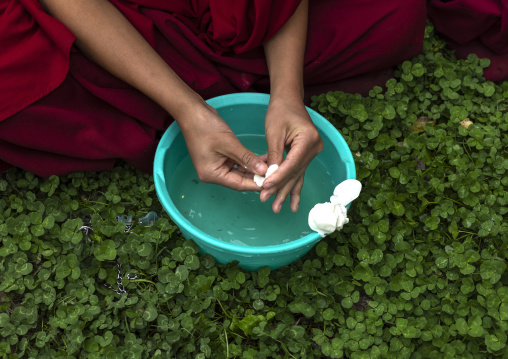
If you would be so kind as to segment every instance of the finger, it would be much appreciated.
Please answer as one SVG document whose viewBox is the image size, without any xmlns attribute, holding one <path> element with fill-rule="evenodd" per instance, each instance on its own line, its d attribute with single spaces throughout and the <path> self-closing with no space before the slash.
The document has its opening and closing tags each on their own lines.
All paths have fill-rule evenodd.
<svg viewBox="0 0 508 359">
<path fill-rule="evenodd" d="M 235 163 L 236 165 L 235 169 L 237 169 L 243 172 L 250 173 L 252 176 L 253 174 L 254 173 L 250 172 L 242 166 L 238 164 Z M 267 152 L 266 154 L 260 155 L 258 155 L 258 158 L 262 161 L 266 163 L 267 163 Z"/>
<path fill-rule="evenodd" d="M 278 189 L 275 187 L 268 189 L 263 188 L 260 194 L 260 198 L 261 202 L 265 202 L 271 197 L 276 194 Z"/>
<path fill-rule="evenodd" d="M 268 166 L 275 164 L 279 165 L 283 162 L 284 156 L 284 137 L 277 133 L 273 135 L 271 135 L 267 132 L 266 138 L 268 147 L 267 158 L 267 162 Z"/>
<path fill-rule="evenodd" d="M 240 171 L 234 170 L 226 173 L 218 177 L 215 182 L 216 184 L 238 191 L 247 191 L 258 192 L 262 189 L 253 181 L 253 176 Z"/>
<path fill-rule="evenodd" d="M 249 172 L 247 172 L 245 168 L 235 162 L 233 166 L 232 166 L 230 170 L 233 171 L 233 170 L 243 173 L 250 173 L 252 177 L 253 175 L 253 174 Z"/>
<path fill-rule="evenodd" d="M 292 179 L 298 178 L 303 175 L 303 173 L 313 157 L 313 152 L 308 149 L 303 142 L 295 142 L 292 146 L 286 157 L 276 172 L 265 181 L 263 185 L 264 188 L 269 188 L 277 186 L 284 186 L 286 182 Z"/>
<path fill-rule="evenodd" d="M 279 213 L 287 197 L 297 181 L 297 179 L 293 179 L 289 181 L 278 191 L 278 192 L 272 204 L 272 209 L 274 213 Z"/>
<path fill-rule="evenodd" d="M 253 177 L 253 174 L 249 172 L 246 171 L 245 168 L 236 163 L 235 161 L 228 159 L 228 161 L 226 163 L 228 168 L 230 168 L 230 171 L 234 171 L 242 175 L 247 175 L 251 177 Z M 233 163 L 231 166 L 231 162 Z"/>
<path fill-rule="evenodd" d="M 285 160 L 274 173 L 265 180 L 263 184 L 263 188 L 277 191 L 291 181 L 294 183 L 301 174 L 302 167 L 298 164 L 297 167 L 292 167 L 290 162 Z M 272 196 L 275 193 L 271 193 Z"/>
<path fill-rule="evenodd" d="M 254 175 L 254 174 L 250 172 L 246 172 L 243 168 L 236 168 L 238 169 L 233 169 L 229 172 L 232 172 L 240 176 L 248 179 L 252 179 L 253 181 Z M 260 189 L 261 191 L 261 188 Z"/>
<path fill-rule="evenodd" d="M 226 158 L 222 164 L 214 171 L 216 173 L 210 178 L 214 178 L 209 183 L 214 183 L 232 189 L 240 191 L 260 191 L 260 189 L 253 180 L 254 175 L 245 171 L 242 167 L 238 167 L 238 166 L 231 158 Z"/>
<path fill-rule="evenodd" d="M 263 176 L 265 174 L 268 167 L 266 163 L 260 159 L 257 155 L 245 148 L 238 139 L 235 139 L 226 144 L 226 146 L 222 154 L 232 159 L 242 166 L 246 171 Z"/>
<path fill-rule="evenodd" d="M 298 180 L 293 188 L 290 193 L 290 209 L 295 213 L 297 212 L 299 207 L 301 196 L 301 191 L 303 187 L 304 181 L 304 175 L 302 175 Z"/>
<path fill-rule="evenodd" d="M 266 184 L 268 180 L 273 178 L 271 177 L 275 177 L 278 172 L 278 169 L 277 171 L 266 179 L 265 180 L 263 184 L 263 188 L 260 194 L 260 201 L 265 202 L 270 198 L 278 193 L 283 187 L 287 185 L 287 182 L 292 180 L 292 178 L 290 177 L 285 178 L 285 182 L 281 183 L 273 182 L 271 183 L 267 186 Z"/>
<path fill-rule="evenodd" d="M 287 190 L 287 187 L 283 187 L 277 194 L 272 204 L 272 209 L 274 213 L 278 213 L 280 212 L 285 201 L 289 193 L 289 190 Z"/>
<path fill-rule="evenodd" d="M 301 167 L 307 165 L 308 157 L 312 156 L 310 149 L 306 146 L 301 141 L 298 143 L 293 143 L 284 160 L 285 166 L 292 168 L 296 168 Z"/>
</svg>

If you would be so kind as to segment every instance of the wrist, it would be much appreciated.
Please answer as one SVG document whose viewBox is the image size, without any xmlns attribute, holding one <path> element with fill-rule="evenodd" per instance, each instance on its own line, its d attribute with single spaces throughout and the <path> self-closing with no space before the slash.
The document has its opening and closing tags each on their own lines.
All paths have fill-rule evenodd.
<svg viewBox="0 0 508 359">
<path fill-rule="evenodd" d="M 289 91 L 277 91 L 271 92 L 270 97 L 269 105 L 273 106 L 274 105 L 280 105 L 296 107 L 304 107 L 303 96 L 303 92 L 297 91 Z"/>
<path fill-rule="evenodd" d="M 195 133 L 201 131 L 209 126 L 213 124 L 213 119 L 218 116 L 215 109 L 207 104 L 202 98 L 192 101 L 184 105 L 181 111 L 174 117 L 184 135 L 191 132 Z"/>
<path fill-rule="evenodd" d="M 197 117 L 202 113 L 205 113 L 207 105 L 203 98 L 193 91 L 189 93 L 181 94 L 176 94 L 168 103 L 163 106 L 170 114 L 179 124 L 181 126 L 181 122 L 185 121 L 186 122 L 190 119 Z"/>
<path fill-rule="evenodd" d="M 271 83 L 270 92 L 271 98 L 284 99 L 291 101 L 297 101 L 302 102 L 304 97 L 304 90 L 303 81 L 296 81 L 298 80 L 291 81 L 287 80 L 278 82 L 271 79 Z"/>
</svg>

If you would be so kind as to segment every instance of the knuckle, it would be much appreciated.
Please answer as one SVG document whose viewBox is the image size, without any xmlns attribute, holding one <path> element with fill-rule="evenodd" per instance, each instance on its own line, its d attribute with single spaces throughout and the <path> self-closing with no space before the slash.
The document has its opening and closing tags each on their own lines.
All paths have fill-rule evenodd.
<svg viewBox="0 0 508 359">
<path fill-rule="evenodd" d="M 318 131 L 316 130 L 318 129 L 315 129 L 309 133 L 308 138 L 314 149 L 315 149 L 316 153 L 320 153 L 324 148 L 324 144 Z"/>
<path fill-rule="evenodd" d="M 232 184 L 231 189 L 232 189 L 236 191 L 240 191 L 244 190 L 242 185 L 242 181 L 236 181 Z"/>
<path fill-rule="evenodd" d="M 283 154 L 280 152 L 276 150 L 269 150 L 268 153 L 268 159 L 274 161 L 278 161 L 279 159 L 279 158 L 283 157 Z"/>
<path fill-rule="evenodd" d="M 319 132 L 316 128 L 312 128 L 314 129 L 309 133 L 310 137 L 313 141 L 317 142 L 322 139 L 321 138 L 319 134 Z"/>
<path fill-rule="evenodd" d="M 204 183 L 211 183 L 212 181 L 212 176 L 210 176 L 210 174 L 205 171 L 200 170 L 196 170 L 199 180 Z"/>
<path fill-rule="evenodd" d="M 242 157 L 242 161 L 243 165 L 247 166 L 248 167 L 250 163 L 251 163 L 254 158 L 254 155 L 250 152 L 245 152 Z"/>
<path fill-rule="evenodd" d="M 316 145 L 316 149 L 317 153 L 320 153 L 324 148 L 324 143 L 320 137 Z"/>
</svg>

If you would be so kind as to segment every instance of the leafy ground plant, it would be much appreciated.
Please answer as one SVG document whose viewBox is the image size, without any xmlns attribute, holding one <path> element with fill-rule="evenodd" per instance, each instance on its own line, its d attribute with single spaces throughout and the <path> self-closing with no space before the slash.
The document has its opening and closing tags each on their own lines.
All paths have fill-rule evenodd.
<svg viewBox="0 0 508 359">
<path fill-rule="evenodd" d="M 472 56 L 458 61 L 428 25 L 423 54 L 401 64 L 385 88 L 375 87 L 367 97 L 333 91 L 313 98 L 313 106 L 340 130 L 355 155 L 358 176 L 365 188 L 348 215 L 352 221 L 340 232 L 323 239 L 305 258 L 272 273 L 268 268 L 248 273 L 232 263 L 221 267 L 209 255 L 200 255 L 193 241 L 185 241 L 157 202 L 152 178 L 120 165 L 108 173 L 77 173 L 64 177 L 41 178 L 16 169 L 0 175 L 0 353 L 5 358 L 501 358 L 507 358 L 508 304 L 507 248 L 508 122 L 508 83 L 494 84 L 481 77 L 490 61 Z M 154 223 L 138 222 L 153 210 L 161 216 Z"/>
</svg>

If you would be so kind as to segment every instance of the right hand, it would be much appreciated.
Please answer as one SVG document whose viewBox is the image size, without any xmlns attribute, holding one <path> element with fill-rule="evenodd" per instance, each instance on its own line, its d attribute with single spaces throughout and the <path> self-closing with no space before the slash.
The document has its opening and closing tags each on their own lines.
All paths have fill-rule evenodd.
<svg viewBox="0 0 508 359">
<path fill-rule="evenodd" d="M 218 114 L 214 108 L 205 103 L 193 111 L 179 118 L 178 122 L 184 136 L 188 150 L 199 179 L 203 182 L 216 184 L 239 191 L 261 191 L 253 180 L 253 174 L 264 175 L 268 166 L 255 154 L 244 147 L 228 125 Z"/>
<path fill-rule="evenodd" d="M 305 170 L 311 162 L 323 149 L 323 142 L 305 107 L 302 99 L 297 96 L 286 98 L 278 97 L 272 94 L 265 118 L 265 130 L 268 147 L 268 153 L 266 157 L 267 165 L 276 164 L 280 166 L 277 171 L 265 181 L 260 197 L 262 202 L 275 195 L 272 207 L 275 213 L 279 213 L 288 195 L 290 196 L 290 209 L 296 213 L 299 207 L 301 192 L 303 185 Z M 289 148 L 288 153 L 283 162 L 285 148 Z"/>
</svg>

